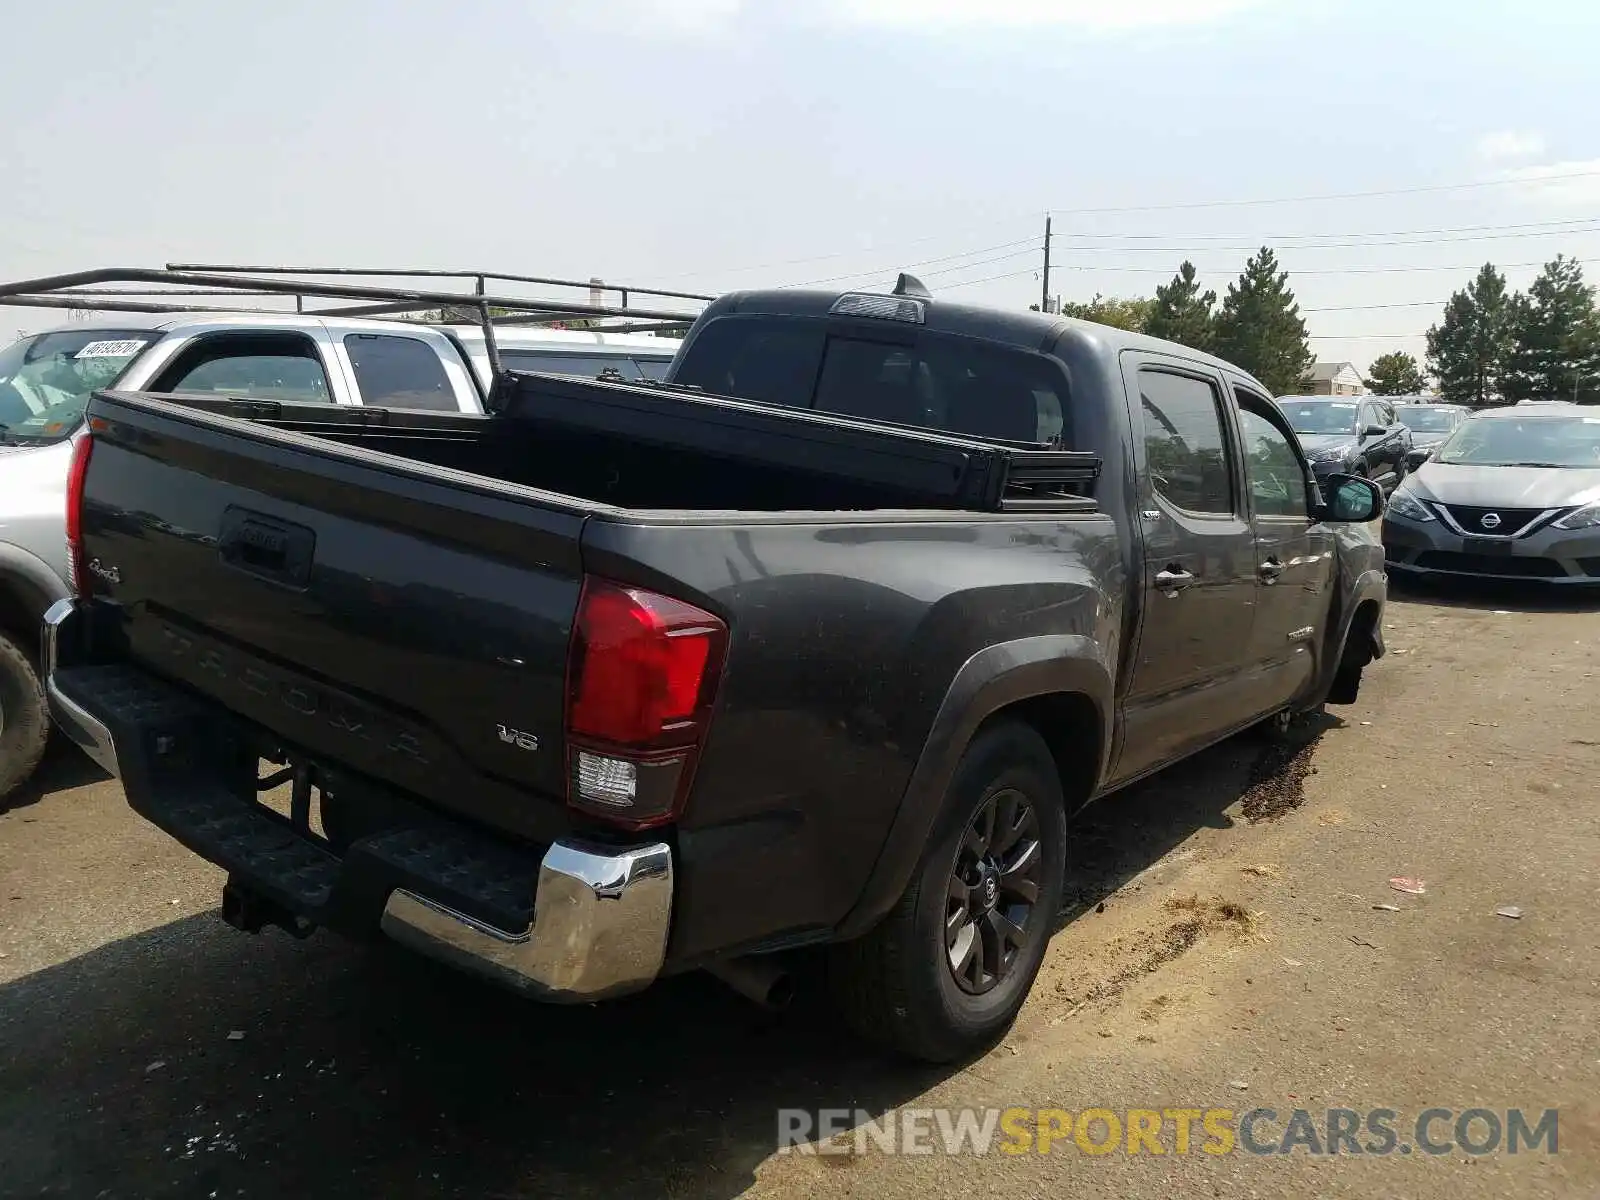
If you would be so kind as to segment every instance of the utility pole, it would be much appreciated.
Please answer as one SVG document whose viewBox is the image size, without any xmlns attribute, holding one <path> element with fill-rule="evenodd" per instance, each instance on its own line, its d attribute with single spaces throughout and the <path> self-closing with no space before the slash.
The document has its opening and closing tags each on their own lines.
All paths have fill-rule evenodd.
<svg viewBox="0 0 1600 1200">
<path fill-rule="evenodd" d="M 1043 247 L 1043 275 L 1041 313 L 1049 313 L 1051 309 L 1050 271 L 1051 265 L 1050 260 L 1052 220 L 1051 215 L 1047 212 L 1046 217 Z"/>
</svg>

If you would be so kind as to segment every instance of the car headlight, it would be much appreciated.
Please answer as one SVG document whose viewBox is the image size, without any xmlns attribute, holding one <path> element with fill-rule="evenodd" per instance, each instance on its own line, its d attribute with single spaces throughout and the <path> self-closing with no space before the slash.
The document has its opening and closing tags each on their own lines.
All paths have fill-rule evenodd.
<svg viewBox="0 0 1600 1200">
<path fill-rule="evenodd" d="M 1335 447 L 1317 451 L 1311 455 L 1311 461 L 1315 463 L 1321 463 L 1341 461 L 1346 457 L 1346 449 Z"/>
<path fill-rule="evenodd" d="M 1387 506 L 1387 513 L 1395 514 L 1416 522 L 1428 522 L 1436 519 L 1423 503 L 1411 492 L 1402 487 L 1392 493 Z"/>
<path fill-rule="evenodd" d="M 1554 523 L 1554 527 L 1565 530 L 1574 530 L 1600 527 L 1600 503 L 1588 505 L 1577 510 Z"/>
</svg>

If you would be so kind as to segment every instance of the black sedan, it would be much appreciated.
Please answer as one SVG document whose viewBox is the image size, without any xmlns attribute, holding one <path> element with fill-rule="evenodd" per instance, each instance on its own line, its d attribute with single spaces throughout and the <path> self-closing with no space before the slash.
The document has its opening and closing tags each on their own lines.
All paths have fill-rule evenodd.
<svg viewBox="0 0 1600 1200">
<path fill-rule="evenodd" d="M 1412 446 L 1411 433 L 1399 419 L 1392 404 L 1378 397 L 1292 397 L 1280 397 L 1276 402 L 1301 441 L 1319 482 L 1331 474 L 1346 473 L 1372 479 L 1387 493 L 1392 492 L 1406 473 L 1406 457 Z"/>
</svg>

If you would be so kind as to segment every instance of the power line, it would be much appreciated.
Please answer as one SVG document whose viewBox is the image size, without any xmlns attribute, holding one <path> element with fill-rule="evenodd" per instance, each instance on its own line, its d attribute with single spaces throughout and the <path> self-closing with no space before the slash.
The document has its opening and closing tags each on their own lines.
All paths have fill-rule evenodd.
<svg viewBox="0 0 1600 1200">
<path fill-rule="evenodd" d="M 1479 234 L 1460 237 L 1411 238 L 1401 240 L 1381 240 L 1285 244 L 1279 239 L 1235 245 L 1212 245 L 1204 247 L 1205 252 L 1223 252 L 1227 251 L 1253 253 L 1265 244 L 1279 251 L 1290 251 L 1363 248 L 1385 246 L 1407 246 L 1540 237 L 1567 236 L 1578 234 L 1600 233 L 1600 225 L 1591 224 L 1589 228 Z M 1067 246 L 1067 253 L 1152 253 L 1189 254 L 1195 252 L 1195 246 Z M 1600 218 L 1588 218 L 1590 222 L 1600 221 Z"/>
<path fill-rule="evenodd" d="M 1036 239 L 1029 238 L 940 257 L 903 263 L 890 267 L 884 267 L 859 271 L 784 285 L 788 287 L 802 287 L 867 277 L 876 277 L 888 274 L 894 274 L 909 268 L 926 266 L 1020 246 L 1028 247 L 1026 253 L 1036 253 Z M 958 270 L 962 267 L 952 267 L 925 273 L 938 274 L 951 270 Z M 999 256 L 1003 258 L 1017 256 L 1012 254 Z M 982 265 L 976 263 L 964 265 Z"/>
<path fill-rule="evenodd" d="M 951 289 L 960 288 L 1003 279 L 1014 278 L 1025 275 L 1038 274 L 1038 268 L 1029 267 L 1023 269 L 971 280 L 957 281 L 944 285 Z"/>
<path fill-rule="evenodd" d="M 1466 266 L 1398 266 L 1392 267 L 1297 269 L 1289 272 L 1290 277 L 1315 275 L 1389 274 L 1436 272 L 1477 272 L 1483 264 L 1473 264 Z M 1168 268 L 1104 265 L 1075 265 L 1067 270 L 1112 272 L 1116 273 L 1170 275 L 1175 273 Z M 1544 260 L 1530 262 L 1504 263 L 1496 264 L 1497 269 L 1513 269 L 1545 266 Z M 1600 259 L 1590 258 L 1572 260 L 1582 264 L 1600 263 Z"/>
<path fill-rule="evenodd" d="M 922 272 L 923 277 L 928 278 L 1011 260 L 1022 257 L 1039 257 L 1041 247 L 1036 243 L 1026 248 L 1006 254 L 948 267 Z"/>
<path fill-rule="evenodd" d="M 1531 178 L 1513 178 L 1340 193 L 1330 193 L 1285 197 L 1205 201 L 1152 205 L 1051 209 L 1052 215 L 1080 215 L 1187 210 L 1232 207 L 1259 206 L 1349 200 L 1476 189 L 1517 184 L 1538 184 L 1577 179 L 1600 177 L 1600 169 Z"/>
<path fill-rule="evenodd" d="M 1435 307 L 1442 309 L 1448 300 L 1405 302 L 1363 305 L 1307 307 L 1301 309 L 1301 313 L 1315 313 L 1382 310 L 1387 309 Z"/>
<path fill-rule="evenodd" d="M 1307 335 L 1307 340 L 1389 340 L 1422 337 L 1426 337 L 1426 331 L 1411 333 L 1392 333 L 1349 335 Z"/>
<path fill-rule="evenodd" d="M 1039 253 L 1035 238 L 1012 241 L 926 259 L 784 284 L 779 286 L 802 287 L 891 276 L 902 270 L 934 266 L 933 270 L 921 271 L 924 276 L 938 276 Z M 1470 267 L 1433 266 L 1318 269 L 1310 268 L 1291 271 L 1292 275 L 1386 273 L 1476 270 L 1477 265 Z M 1143 247 L 1102 247 L 1068 246 L 1065 253 L 1106 253 L 1110 252 L 1190 254 L 1196 248 L 1185 246 Z M 1351 243 L 1329 243 L 1321 245 L 1278 245 L 1279 250 L 1354 248 L 1370 246 L 1435 244 L 1433 240 Z M 1066 269 L 1167 274 L 1166 268 L 1076 263 Z M 1595 227 L 1581 230 L 1553 230 L 1548 233 L 1493 235 L 1507 237 L 1530 236 L 1550 236 L 1557 232 L 1600 233 L 1600 217 L 1586 217 L 1556 224 L 1584 223 Z M 1206 250 L 1252 252 L 1259 246 L 1242 244 L 1235 246 L 1210 246 Z M 1544 265 L 1540 262 L 1501 264 L 1511 268 Z M 1475 238 L 1439 238 L 1439 242 L 1479 240 Z M 986 258 L 978 257 L 995 251 L 1007 251 Z M 1487 229 L 1518 227 L 1483 226 Z M 935 266 L 940 263 L 954 263 L 949 266 Z M 967 262 L 955 262 L 959 259 L 972 259 Z M 1586 263 L 1600 260 L 1578 260 Z"/>
<path fill-rule="evenodd" d="M 800 265 L 837 259 L 863 253 L 875 253 L 899 246 L 925 245 L 929 242 L 947 240 L 956 235 L 945 232 L 880 246 L 838 251 L 760 264 L 752 264 L 735 267 L 709 268 L 663 277 L 670 279 L 684 279 Z M 1035 214 L 1025 214 L 992 221 L 968 229 L 992 229 L 1002 225 L 1016 224 L 1025 219 L 1032 219 Z M 832 280 L 819 280 L 826 283 Z"/>
<path fill-rule="evenodd" d="M 1259 235 L 1253 234 L 1139 234 L 1083 232 L 1060 235 L 1075 238 L 1105 240 L 1140 240 L 1219 241 L 1250 240 L 1274 245 L 1296 239 L 1331 237 L 1353 238 L 1403 237 L 1442 234 L 1528 229 L 1537 230 L 1591 223 L 1600 219 L 1596 215 L 1547 221 L 1505 224 L 1487 224 L 1414 230 L 1364 231 L 1333 233 Z"/>
<path fill-rule="evenodd" d="M 1130 206 L 1105 206 L 1047 210 L 1054 215 L 1099 215 L 1293 204 L 1477 189 L 1516 184 L 1536 184 L 1597 177 L 1600 171 L 1585 171 L 1531 178 L 1515 178 L 1352 192 Z M 705 268 L 670 276 L 683 279 L 770 269 L 834 260 L 863 252 L 851 249 L 735 267 Z M 968 229 L 990 229 L 1032 218 L 1032 214 L 1018 214 L 986 222 Z M 953 235 L 947 232 L 910 239 L 883 247 L 924 245 L 931 241 L 945 240 Z M 1404 236 L 1409 232 L 1424 233 L 1465 231 L 1476 228 L 1493 229 L 1497 226 L 1469 227 L 1456 230 L 1400 231 L 1372 236 Z M 1305 236 L 1361 237 L 1365 234 L 1326 234 L 1322 235 L 1284 235 L 1262 239 L 1270 242 Z M 1135 235 L 1104 235 L 1076 234 L 1077 237 L 1131 237 Z"/>
</svg>

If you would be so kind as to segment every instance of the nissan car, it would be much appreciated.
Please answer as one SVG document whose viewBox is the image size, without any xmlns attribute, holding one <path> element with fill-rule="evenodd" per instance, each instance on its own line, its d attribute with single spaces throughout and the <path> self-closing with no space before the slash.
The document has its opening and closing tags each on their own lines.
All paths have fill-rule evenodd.
<svg viewBox="0 0 1600 1200">
<path fill-rule="evenodd" d="M 1600 585 L 1600 409 L 1554 405 L 1506 408 L 1479 413 L 1464 420 L 1436 452 L 1394 492 L 1385 511 L 1383 533 L 1388 569 L 1419 576 L 1470 576 L 1503 579 L 1532 579 L 1567 585 Z"/>
</svg>

